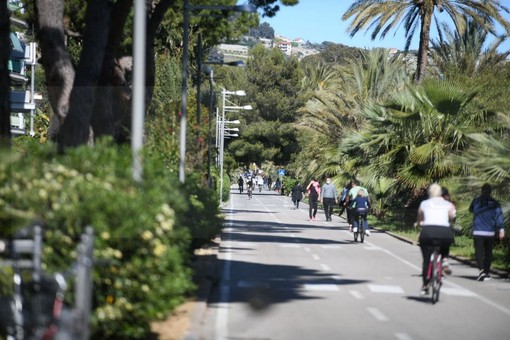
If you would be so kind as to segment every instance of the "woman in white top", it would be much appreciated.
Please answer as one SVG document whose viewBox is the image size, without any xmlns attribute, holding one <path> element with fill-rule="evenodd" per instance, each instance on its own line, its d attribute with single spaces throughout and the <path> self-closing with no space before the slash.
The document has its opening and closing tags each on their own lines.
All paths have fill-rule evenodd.
<svg viewBox="0 0 510 340">
<path fill-rule="evenodd" d="M 423 282 L 422 293 L 427 294 L 426 288 L 428 283 L 427 278 L 427 271 L 429 264 L 431 255 L 435 246 L 440 246 L 441 254 L 445 260 L 448 255 L 450 245 L 454 242 L 454 237 L 451 224 L 455 217 L 456 210 L 454 205 L 442 197 L 442 189 L 439 184 L 435 183 L 428 188 L 429 198 L 421 202 L 418 212 L 417 220 L 417 224 L 422 228 L 419 237 L 419 242 L 423 257 L 423 263 L 422 274 Z"/>
</svg>

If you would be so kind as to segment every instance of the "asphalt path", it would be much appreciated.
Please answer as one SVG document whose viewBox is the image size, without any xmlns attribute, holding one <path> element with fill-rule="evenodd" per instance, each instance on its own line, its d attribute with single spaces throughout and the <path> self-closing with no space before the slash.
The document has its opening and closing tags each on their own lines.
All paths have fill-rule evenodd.
<svg viewBox="0 0 510 340">
<path fill-rule="evenodd" d="M 269 191 L 255 192 L 252 199 L 233 190 L 230 201 L 224 207 L 226 224 L 222 234 L 218 257 L 218 273 L 219 281 L 211 295 L 199 329 L 193 330 L 193 338 L 212 339 L 388 339 L 408 340 L 429 339 L 510 339 L 510 280 L 496 277 L 487 282 L 476 282 L 477 269 L 451 260 L 453 274 L 444 281 L 439 302 L 433 306 L 428 297 L 419 296 L 421 254 L 418 246 L 403 242 L 383 232 L 373 231 L 363 244 L 355 242 L 344 219 L 334 215 L 332 222 L 326 222 L 323 211 L 318 211 L 318 221 L 308 221 L 308 205 L 301 203 L 299 210 L 294 209 L 290 198 Z"/>
</svg>

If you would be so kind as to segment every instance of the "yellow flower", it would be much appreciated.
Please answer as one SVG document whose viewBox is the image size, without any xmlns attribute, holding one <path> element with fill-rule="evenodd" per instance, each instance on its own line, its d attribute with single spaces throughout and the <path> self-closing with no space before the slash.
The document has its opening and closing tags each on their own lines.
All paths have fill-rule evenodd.
<svg viewBox="0 0 510 340">
<path fill-rule="evenodd" d="M 142 235 L 142 238 L 147 241 L 152 239 L 153 237 L 153 233 L 150 231 L 146 230 Z"/>
</svg>

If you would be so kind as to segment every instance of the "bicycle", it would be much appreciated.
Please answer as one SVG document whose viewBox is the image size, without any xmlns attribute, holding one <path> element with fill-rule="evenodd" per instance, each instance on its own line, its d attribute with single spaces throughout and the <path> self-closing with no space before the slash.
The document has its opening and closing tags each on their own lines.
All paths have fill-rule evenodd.
<svg viewBox="0 0 510 340">
<path fill-rule="evenodd" d="M 431 291 L 431 301 L 433 305 L 439 300 L 440 290 L 442 283 L 443 276 L 442 263 L 442 257 L 440 253 L 440 247 L 436 245 L 432 254 L 431 255 L 427 273 L 427 281 L 428 279 L 427 289 Z"/>
<path fill-rule="evenodd" d="M 357 214 L 357 227 L 353 233 L 354 237 L 354 241 L 357 242 L 359 235 L 360 241 L 360 243 L 364 243 L 365 234 L 366 232 L 365 228 L 366 218 L 366 214 L 360 213 L 361 214 Z"/>
</svg>

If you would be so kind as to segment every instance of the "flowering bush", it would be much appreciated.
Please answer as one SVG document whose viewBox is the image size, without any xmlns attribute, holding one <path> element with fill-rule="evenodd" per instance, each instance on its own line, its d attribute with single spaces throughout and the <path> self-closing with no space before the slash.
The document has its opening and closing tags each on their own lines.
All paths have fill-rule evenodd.
<svg viewBox="0 0 510 340">
<path fill-rule="evenodd" d="M 138 184 L 132 180 L 130 149 L 103 142 L 94 148 L 84 147 L 68 150 L 65 155 L 57 155 L 51 145 L 43 145 L 21 138 L 15 144 L 16 153 L 10 152 L 0 165 L 0 224 L 7 227 L 0 229 L 0 239 L 35 220 L 44 224 L 44 269 L 51 272 L 66 270 L 76 258 L 76 245 L 86 226 L 92 226 L 96 235 L 94 255 L 99 264 L 94 269 L 92 338 L 144 338 L 149 331 L 150 321 L 163 318 L 193 289 L 187 260 L 191 250 L 212 238 L 220 230 L 221 220 L 213 193 L 198 186 L 198 180 L 182 186 L 174 174 L 168 171 L 162 162 L 153 155 L 144 155 L 144 181 Z"/>
</svg>

